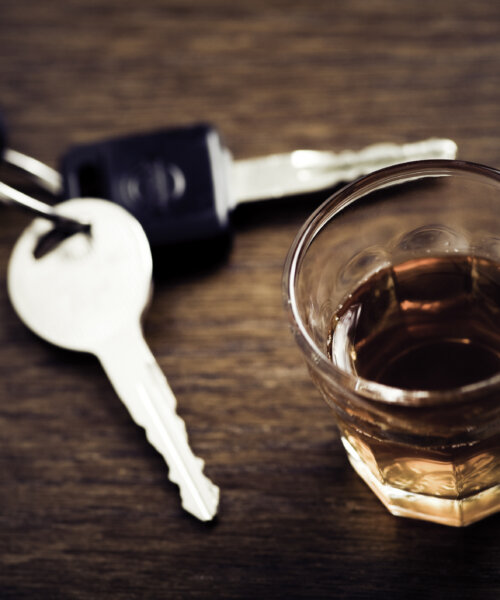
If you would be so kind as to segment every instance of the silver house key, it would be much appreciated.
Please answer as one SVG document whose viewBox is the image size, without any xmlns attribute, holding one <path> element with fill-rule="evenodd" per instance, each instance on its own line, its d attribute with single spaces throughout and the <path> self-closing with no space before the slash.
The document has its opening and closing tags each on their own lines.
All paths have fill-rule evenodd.
<svg viewBox="0 0 500 600">
<path fill-rule="evenodd" d="M 210 520 L 216 515 L 220 490 L 203 473 L 204 462 L 193 454 L 189 446 L 184 422 L 176 413 L 176 400 L 160 368 L 147 345 L 142 333 L 141 318 L 150 300 L 152 277 L 152 260 L 149 245 L 143 230 L 134 217 L 121 207 L 108 201 L 89 199 L 74 199 L 59 205 L 56 212 L 91 226 L 90 233 L 74 233 L 40 258 L 35 258 L 33 253 L 39 239 L 51 229 L 51 223 L 38 218 L 22 233 L 13 250 L 8 269 L 8 289 L 11 301 L 21 320 L 38 335 L 49 342 L 67 349 L 91 353 L 97 356 L 117 393 L 136 423 L 145 429 L 148 440 L 164 458 L 169 468 L 169 479 L 179 485 L 183 508 L 204 522 Z"/>
</svg>

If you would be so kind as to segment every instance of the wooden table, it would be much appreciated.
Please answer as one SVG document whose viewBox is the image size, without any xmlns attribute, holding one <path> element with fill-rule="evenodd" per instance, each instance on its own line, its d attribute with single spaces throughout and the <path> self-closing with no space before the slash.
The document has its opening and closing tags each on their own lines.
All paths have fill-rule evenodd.
<svg viewBox="0 0 500 600">
<path fill-rule="evenodd" d="M 176 394 L 194 451 L 206 460 L 206 472 L 222 489 L 219 517 L 209 526 L 182 512 L 176 488 L 167 480 L 165 464 L 126 414 L 95 358 L 51 347 L 34 336 L 17 319 L 7 297 L 5 281 L 9 253 L 29 217 L 2 206 L 0 225 L 0 598 L 109 598 L 116 599 L 199 598 L 500 598 L 500 517 L 496 516 L 462 530 L 390 516 L 348 465 L 329 411 L 312 385 L 283 313 L 280 284 L 284 257 L 297 229 L 323 196 L 249 207 L 235 214 L 233 246 L 210 266 L 203 252 L 189 256 L 170 251 L 156 254 L 155 297 L 145 321 L 145 336 Z M 216 124 L 236 159 L 302 148 L 341 150 L 383 141 L 408 142 L 435 136 L 455 139 L 461 158 L 499 167 L 500 5 L 492 0 L 400 2 L 396 0 L 349 1 L 263 0 L 232 2 L 221 0 L 70 0 L 46 2 L 3 0 L 0 4 L 0 106 L 9 125 L 9 145 L 55 166 L 69 145 L 123 134 L 204 121 Z"/>
</svg>

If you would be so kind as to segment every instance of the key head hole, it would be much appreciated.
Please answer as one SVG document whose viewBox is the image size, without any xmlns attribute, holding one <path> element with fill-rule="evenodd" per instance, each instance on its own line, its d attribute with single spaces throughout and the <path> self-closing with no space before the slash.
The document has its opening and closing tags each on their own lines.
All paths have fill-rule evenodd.
<svg viewBox="0 0 500 600">
<path fill-rule="evenodd" d="M 91 236 L 91 224 L 67 223 L 62 222 L 57 224 L 48 231 L 39 237 L 33 251 L 33 256 L 37 259 L 43 258 L 68 238 L 78 233 L 82 233 Z"/>
</svg>

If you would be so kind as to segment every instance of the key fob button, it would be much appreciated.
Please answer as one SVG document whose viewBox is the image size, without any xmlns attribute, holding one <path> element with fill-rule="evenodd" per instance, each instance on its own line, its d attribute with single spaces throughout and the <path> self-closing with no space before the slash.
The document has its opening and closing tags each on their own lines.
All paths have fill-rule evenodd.
<svg viewBox="0 0 500 600">
<path fill-rule="evenodd" d="M 143 161 L 128 173 L 123 174 L 119 183 L 119 193 L 125 208 L 129 209 L 133 214 L 141 216 L 141 213 L 163 214 L 175 203 L 182 200 L 186 189 L 186 179 L 182 170 L 175 164 L 167 164 L 158 157 L 149 161 Z"/>
</svg>

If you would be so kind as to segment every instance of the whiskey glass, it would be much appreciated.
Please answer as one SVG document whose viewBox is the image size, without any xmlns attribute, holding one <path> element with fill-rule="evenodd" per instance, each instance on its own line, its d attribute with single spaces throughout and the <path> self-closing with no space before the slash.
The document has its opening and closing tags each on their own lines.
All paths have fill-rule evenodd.
<svg viewBox="0 0 500 600">
<path fill-rule="evenodd" d="M 456 526 L 466 526 L 500 510 L 500 171 L 490 167 L 456 160 L 414 161 L 377 171 L 342 188 L 319 207 L 302 226 L 287 255 L 283 278 L 283 296 L 291 328 L 314 382 L 331 409 L 351 465 L 392 514 Z"/>
</svg>

